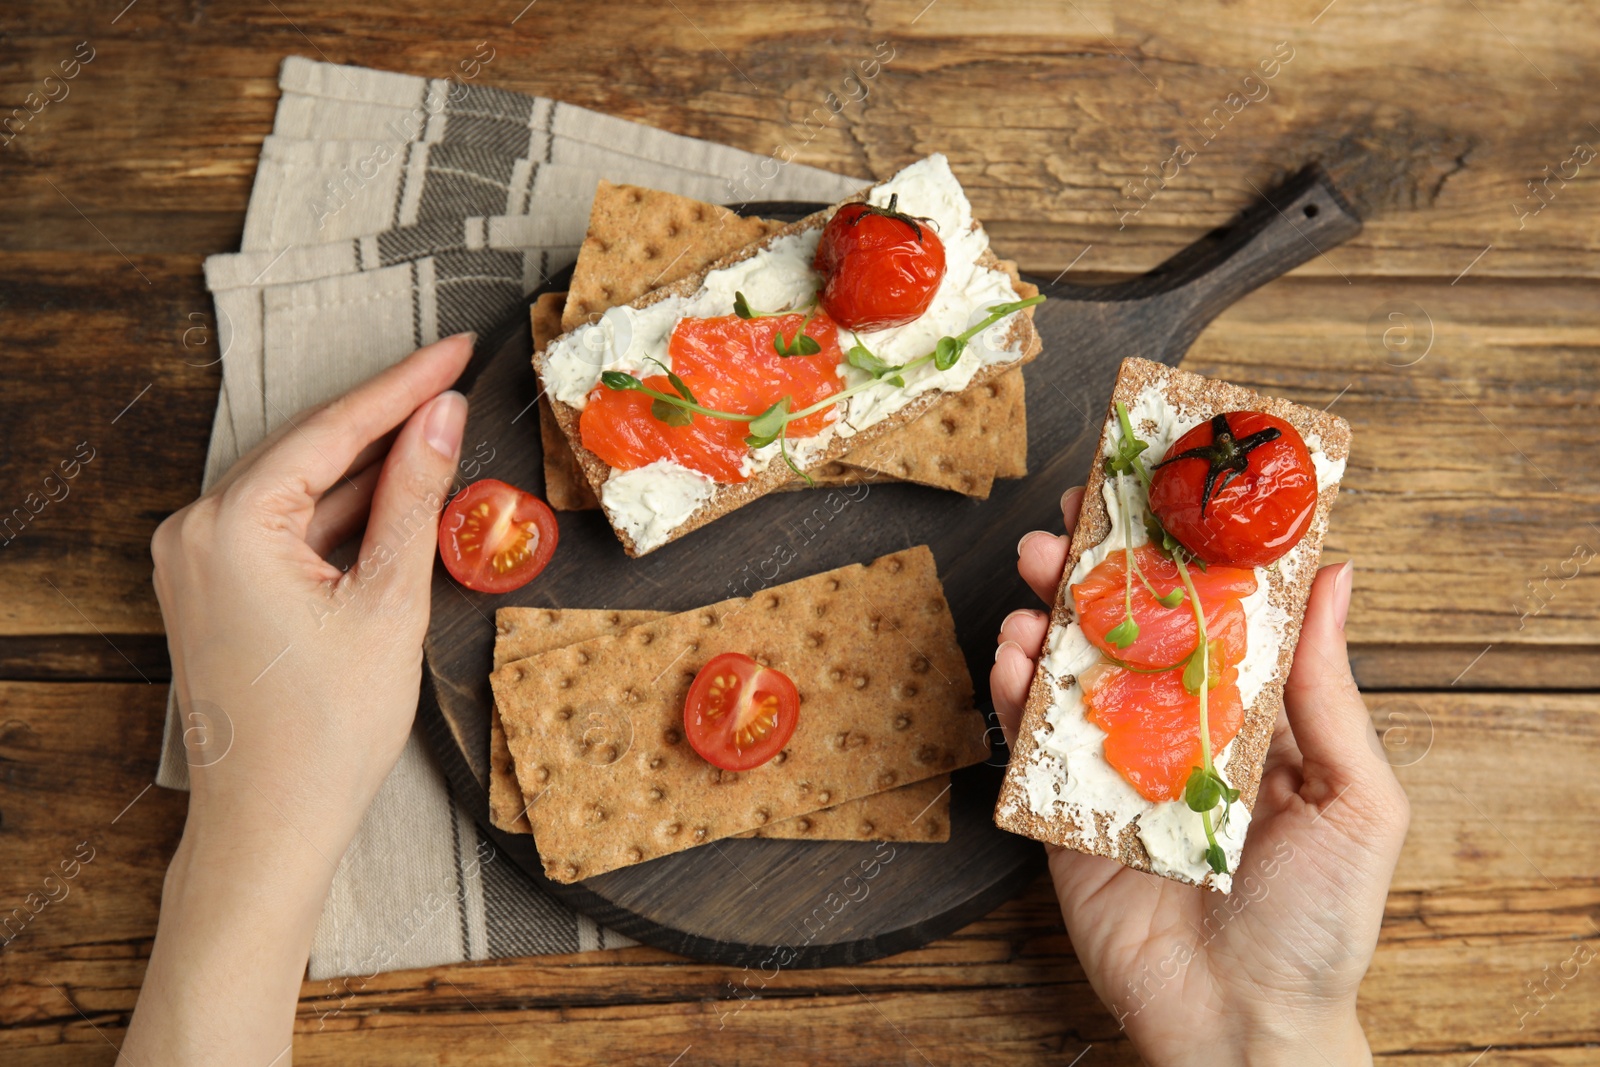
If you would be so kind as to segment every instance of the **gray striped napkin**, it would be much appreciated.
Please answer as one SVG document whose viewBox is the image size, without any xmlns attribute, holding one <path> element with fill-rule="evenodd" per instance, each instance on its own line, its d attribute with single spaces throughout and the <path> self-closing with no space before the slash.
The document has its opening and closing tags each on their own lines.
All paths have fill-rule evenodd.
<svg viewBox="0 0 1600 1067">
<path fill-rule="evenodd" d="M 575 259 L 598 179 L 640 184 L 720 203 L 749 198 L 756 173 L 760 199 L 837 200 L 864 182 L 797 164 L 776 167 L 769 157 L 666 132 L 556 101 L 470 83 L 343 67 L 291 57 L 283 63 L 274 133 L 265 140 L 245 222 L 242 252 L 208 258 L 205 277 L 215 299 L 224 373 L 204 479 L 208 486 L 246 450 L 295 411 L 338 394 L 422 345 L 466 329 L 487 337 L 521 311 L 528 294 Z M 313 944 L 308 975 L 329 981 L 336 996 L 378 972 L 469 960 L 578 951 L 633 943 L 552 900 L 483 837 L 414 734 L 341 862 Z M 190 720 L 170 699 L 158 785 L 188 788 L 183 733 Z"/>
</svg>

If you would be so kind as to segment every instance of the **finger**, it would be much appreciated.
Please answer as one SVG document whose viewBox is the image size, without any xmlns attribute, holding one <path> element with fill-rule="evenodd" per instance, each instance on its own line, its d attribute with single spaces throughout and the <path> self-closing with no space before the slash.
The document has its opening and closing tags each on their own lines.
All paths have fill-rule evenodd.
<svg viewBox="0 0 1600 1067">
<path fill-rule="evenodd" d="M 315 553 L 324 558 L 354 535 L 366 521 L 382 469 L 381 464 L 374 463 L 351 475 L 324 494 L 318 502 L 306 533 L 306 542 Z"/>
<path fill-rule="evenodd" d="M 1040 654 L 1049 624 L 1049 614 L 1035 609 L 1019 609 L 1006 617 L 1000 628 L 998 643 L 1013 642 L 1019 645 L 1028 657 L 1036 657 Z"/>
<path fill-rule="evenodd" d="M 402 602 L 426 604 L 437 546 L 438 518 L 454 476 L 468 407 L 464 396 L 452 391 L 443 393 L 419 409 L 404 426 L 381 470 L 360 554 L 368 581 L 375 577 L 383 587 L 401 595 Z"/>
<path fill-rule="evenodd" d="M 1069 489 L 1063 493 L 1060 503 L 1065 530 L 1069 536 L 1075 531 L 1086 487 L 1078 486 Z"/>
<path fill-rule="evenodd" d="M 472 355 L 474 336 L 463 333 L 426 346 L 337 399 L 292 421 L 271 447 L 263 451 L 239 479 L 240 484 L 315 498 L 340 480 L 365 449 L 413 415 L 418 407 L 454 383 Z"/>
<path fill-rule="evenodd" d="M 1043 601 L 1053 606 L 1069 553 L 1070 541 L 1068 537 L 1035 530 L 1024 536 L 1018 544 L 1018 571 L 1022 578 Z"/>
<path fill-rule="evenodd" d="M 1337 791 L 1387 765 L 1378 754 L 1372 722 L 1350 671 L 1343 625 L 1347 613 L 1353 577 L 1353 567 L 1348 563 L 1322 568 L 1315 578 L 1291 671 L 1285 689 L 1285 708 L 1294 739 L 1304 760 L 1306 779 L 1323 779 Z"/>
<path fill-rule="evenodd" d="M 992 700 L 1008 746 L 1014 748 L 1018 727 L 1034 674 L 1034 662 L 1016 642 L 1005 642 L 998 647 L 990 679 Z"/>
</svg>

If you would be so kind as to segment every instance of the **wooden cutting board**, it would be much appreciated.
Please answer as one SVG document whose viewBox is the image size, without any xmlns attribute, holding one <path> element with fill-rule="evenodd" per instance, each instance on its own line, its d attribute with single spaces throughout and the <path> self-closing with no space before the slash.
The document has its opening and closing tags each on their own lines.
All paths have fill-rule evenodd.
<svg viewBox="0 0 1600 1067">
<path fill-rule="evenodd" d="M 599 512 L 561 513 L 561 546 L 544 574 L 516 593 L 494 597 L 464 590 L 436 567 L 420 720 L 451 786 L 499 848 L 547 892 L 596 921 L 648 944 L 711 962 L 762 969 L 857 963 L 924 945 L 978 918 L 1024 885 L 1043 866 L 1041 846 L 995 828 L 991 814 L 1006 753 L 997 728 L 990 763 L 956 773 L 951 793 L 951 839 L 945 844 L 894 844 L 726 840 L 565 886 L 546 880 L 530 837 L 504 834 L 489 825 L 487 737 L 495 608 L 506 605 L 683 610 L 718 601 L 743 565 L 757 566 L 781 539 L 796 552 L 786 581 L 926 542 L 933 550 L 980 701 L 993 724 L 986 687 L 1000 621 L 1013 609 L 1038 602 L 1015 574 L 1016 543 L 1030 529 L 1059 529 L 1061 491 L 1084 482 L 1119 361 L 1133 354 L 1175 365 L 1207 322 L 1245 293 L 1359 233 L 1361 222 L 1319 169 L 1308 167 L 1228 227 L 1212 233 L 1145 276 L 1112 286 L 1084 287 L 1030 277 L 1050 298 L 1035 314 L 1045 351 L 1026 369 L 1030 475 L 996 483 L 987 502 L 910 484 L 881 484 L 814 519 L 825 490 L 771 494 L 642 559 L 629 560 Z M 526 315 L 483 343 L 461 386 L 472 402 L 462 453 L 465 480 L 491 476 L 532 490 L 542 485 L 542 463 Z M 821 205 L 751 204 L 747 212 L 795 219 Z"/>
</svg>

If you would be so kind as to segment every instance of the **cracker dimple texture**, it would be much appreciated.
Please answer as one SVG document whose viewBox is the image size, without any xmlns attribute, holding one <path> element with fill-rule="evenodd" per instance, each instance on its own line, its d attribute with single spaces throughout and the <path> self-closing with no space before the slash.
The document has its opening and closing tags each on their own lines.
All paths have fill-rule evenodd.
<svg viewBox="0 0 1600 1067">
<path fill-rule="evenodd" d="M 949 839 L 948 775 L 896 788 L 898 776 L 892 770 L 879 776 L 878 787 L 884 791 L 813 812 L 814 817 L 771 820 L 770 813 L 758 810 L 759 827 L 742 835 L 779 839 L 837 840 L 940 841 Z M 656 638 L 653 628 L 633 628 L 669 613 L 643 610 L 545 609 L 504 606 L 496 612 L 495 668 L 601 634 L 629 631 L 632 639 L 645 646 Z M 533 832 L 524 812 L 525 803 L 497 705 L 490 706 L 490 808 L 493 824 L 509 833 Z M 557 689 L 571 689 L 576 677 L 565 673 L 556 682 Z M 549 769 L 540 766 L 532 772 L 541 785 L 548 783 Z M 682 685 L 687 687 L 696 675 L 694 670 L 680 670 Z M 909 717 L 897 715 L 894 729 L 909 729 Z M 664 790 L 652 788 L 648 799 L 659 802 L 665 798 Z M 776 592 L 766 600 L 770 611 L 783 600 Z M 619 757 L 597 749 L 596 757 L 606 762 Z M 915 696 L 915 686 L 902 686 L 902 696 Z M 815 636 L 820 647 L 821 634 L 807 634 L 807 647 Z M 889 566 L 894 573 L 900 564 L 894 560 Z M 913 657 L 912 670 L 920 658 Z"/>
<path fill-rule="evenodd" d="M 491 679 L 509 737 L 536 842 L 550 877 L 571 881 L 647 859 L 803 815 L 817 823 L 816 810 L 880 792 L 887 784 L 919 782 L 987 758 L 983 719 L 974 709 L 972 687 L 928 549 L 919 546 L 864 566 L 855 565 L 764 591 L 752 600 L 734 600 L 643 624 L 655 639 L 643 648 L 625 634 L 598 637 L 500 668 Z M 754 650 L 792 678 L 806 701 L 790 746 L 769 764 L 734 775 L 704 763 L 681 734 L 681 709 L 691 674 L 719 652 Z M 598 759 L 579 712 L 594 706 L 611 710 L 627 722 L 632 745 L 614 761 Z M 828 606 L 831 629 L 856 645 L 843 659 L 819 656 L 807 644 L 806 607 Z M 887 699 L 893 685 L 909 678 L 918 662 L 931 668 L 910 700 Z M 779 595 L 782 612 L 762 608 L 768 594 Z M 556 680 L 569 674 L 577 680 L 569 690 L 557 689 Z M 535 780 L 535 767 L 549 770 L 548 781 Z"/>
</svg>

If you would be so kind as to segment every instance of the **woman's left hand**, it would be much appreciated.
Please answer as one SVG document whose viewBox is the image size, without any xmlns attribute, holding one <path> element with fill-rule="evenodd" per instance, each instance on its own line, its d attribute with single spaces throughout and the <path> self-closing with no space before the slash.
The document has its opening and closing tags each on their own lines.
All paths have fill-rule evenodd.
<svg viewBox="0 0 1600 1067">
<path fill-rule="evenodd" d="M 455 475 L 467 405 L 460 393 L 446 392 L 470 358 L 474 338 L 465 334 L 429 345 L 349 393 L 294 419 L 238 462 L 208 493 L 162 522 L 153 537 L 154 583 L 165 623 L 193 784 L 184 836 L 168 872 L 158 938 L 124 1052 L 135 1062 L 268 1062 L 286 1047 L 312 934 L 336 866 L 406 741 L 417 705 L 439 515 Z M 343 572 L 326 557 L 365 526 L 357 561 Z"/>
</svg>

